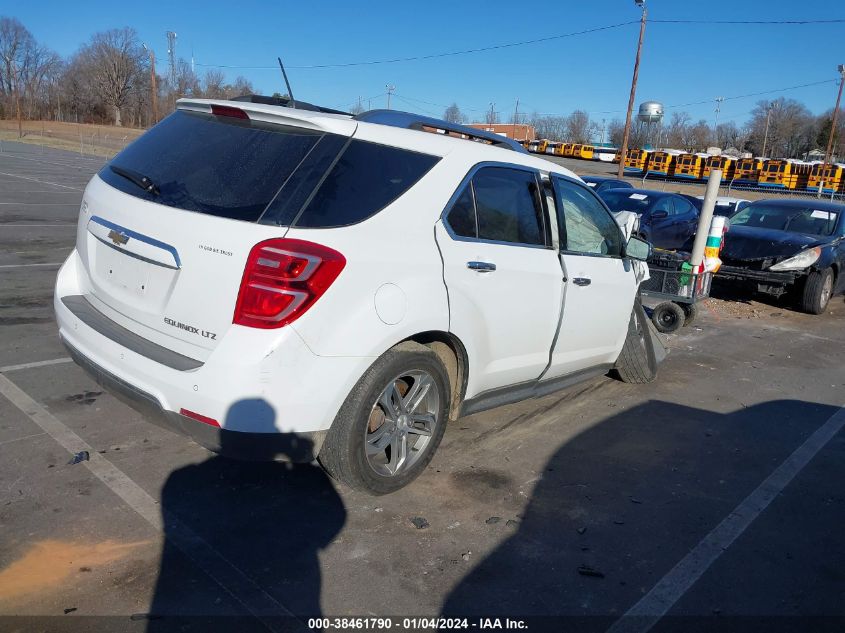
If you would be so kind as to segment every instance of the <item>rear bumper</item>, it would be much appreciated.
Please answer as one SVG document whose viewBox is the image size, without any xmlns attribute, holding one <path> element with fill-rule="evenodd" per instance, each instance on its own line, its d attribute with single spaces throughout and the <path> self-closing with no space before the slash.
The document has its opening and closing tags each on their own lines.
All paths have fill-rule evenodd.
<svg viewBox="0 0 845 633">
<path fill-rule="evenodd" d="M 205 424 L 176 412 L 165 410 L 155 397 L 102 368 L 76 349 L 62 337 L 60 337 L 73 361 L 89 374 L 100 386 L 129 406 L 143 414 L 147 420 L 165 429 L 179 433 L 192 439 L 209 450 L 227 457 L 243 460 L 309 462 L 317 458 L 325 436 L 325 431 L 306 433 L 285 432 L 271 433 L 258 433 L 234 431 Z"/>
</svg>

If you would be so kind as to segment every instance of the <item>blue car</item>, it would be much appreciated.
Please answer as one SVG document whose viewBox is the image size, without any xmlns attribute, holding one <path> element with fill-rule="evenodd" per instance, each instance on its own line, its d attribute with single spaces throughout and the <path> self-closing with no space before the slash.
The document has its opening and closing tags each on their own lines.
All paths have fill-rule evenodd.
<svg viewBox="0 0 845 633">
<path fill-rule="evenodd" d="M 580 175 L 581 179 L 595 192 L 598 193 L 604 190 L 625 188 L 632 189 L 634 186 L 627 181 L 613 177 L 586 175 Z"/>
<path fill-rule="evenodd" d="M 596 192 L 613 212 L 630 211 L 640 215 L 640 222 L 637 235 L 643 239 L 650 242 L 657 248 L 673 250 L 688 248 L 697 229 L 699 214 L 698 210 L 690 201 L 680 194 L 642 189 L 627 188 L 623 189 L 612 189 Z"/>
</svg>

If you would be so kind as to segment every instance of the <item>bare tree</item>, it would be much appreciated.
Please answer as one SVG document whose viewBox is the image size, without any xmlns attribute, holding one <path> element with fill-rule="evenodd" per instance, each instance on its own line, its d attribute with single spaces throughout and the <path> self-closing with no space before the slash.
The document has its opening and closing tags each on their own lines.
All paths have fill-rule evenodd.
<svg viewBox="0 0 845 633">
<path fill-rule="evenodd" d="M 97 92 L 107 106 L 111 108 L 115 126 L 122 126 L 121 108 L 126 104 L 133 86 L 144 74 L 146 57 L 134 29 L 124 28 L 100 32 L 92 36 L 90 43 L 83 47 L 81 52 Z"/>
<path fill-rule="evenodd" d="M 584 110 L 576 110 L 570 116 L 566 118 L 566 126 L 565 137 L 569 142 L 580 143 L 588 143 L 590 139 L 589 116 Z"/>
<path fill-rule="evenodd" d="M 610 142 L 617 147 L 621 145 L 624 133 L 624 123 L 619 119 L 615 117 L 608 125 L 608 137 Z"/>
<path fill-rule="evenodd" d="M 223 73 L 218 69 L 209 69 L 206 72 L 203 82 L 203 93 L 206 98 L 219 99 L 225 96 L 224 84 L 225 78 Z"/>
<path fill-rule="evenodd" d="M 13 101 L 18 125 L 18 135 L 22 138 L 22 126 L 21 122 L 22 114 L 21 106 L 22 88 L 22 78 L 28 54 L 35 45 L 31 34 L 21 22 L 15 18 L 1 17 L 0 22 L 0 58 L 2 58 L 2 66 L 0 78 L 4 97 L 4 110 Z"/>
<path fill-rule="evenodd" d="M 464 123 L 466 120 L 466 118 L 461 111 L 458 106 L 454 101 L 444 112 L 443 118 L 447 121 L 453 123 Z"/>
<path fill-rule="evenodd" d="M 690 117 L 688 113 L 684 111 L 677 111 L 672 113 L 669 124 L 666 128 L 666 143 L 668 147 L 675 148 L 686 148 L 687 130 L 690 121 Z"/>
</svg>

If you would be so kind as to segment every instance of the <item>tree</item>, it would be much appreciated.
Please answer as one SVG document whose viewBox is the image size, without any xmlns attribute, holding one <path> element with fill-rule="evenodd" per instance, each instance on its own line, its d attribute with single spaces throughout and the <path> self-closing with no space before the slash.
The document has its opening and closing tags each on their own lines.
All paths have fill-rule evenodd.
<svg viewBox="0 0 845 633">
<path fill-rule="evenodd" d="M 445 109 L 443 117 L 447 122 L 460 124 L 465 122 L 466 118 L 461 111 L 456 103 L 452 102 L 450 106 Z"/>
<path fill-rule="evenodd" d="M 589 116 L 584 110 L 576 110 L 570 116 L 566 118 L 566 128 L 565 137 L 569 142 L 580 143 L 588 143 L 590 139 Z"/>
<path fill-rule="evenodd" d="M 688 113 L 684 111 L 675 111 L 672 114 L 669 124 L 666 128 L 666 143 L 669 148 L 686 148 L 687 130 L 690 121 L 690 117 Z"/>
<path fill-rule="evenodd" d="M 624 122 L 617 118 L 613 118 L 608 125 L 608 136 L 610 143 L 617 147 L 621 147 L 624 133 Z"/>
<path fill-rule="evenodd" d="M 225 78 L 223 73 L 218 69 L 210 69 L 206 71 L 203 81 L 203 94 L 205 98 L 218 99 L 225 97 L 224 84 Z"/>
<path fill-rule="evenodd" d="M 485 122 L 490 125 L 497 124 L 499 123 L 499 113 L 495 111 L 491 108 L 491 110 L 487 111 L 485 115 Z"/>
<path fill-rule="evenodd" d="M 122 126 L 121 108 L 125 105 L 134 86 L 144 74 L 146 56 L 140 44 L 135 29 L 128 28 L 114 29 L 98 33 L 92 36 L 89 44 L 83 46 L 81 53 L 93 84 L 100 97 L 112 111 L 115 126 Z"/>
<path fill-rule="evenodd" d="M 2 60 L 1 79 L 5 105 L 7 105 L 10 100 L 14 102 L 14 108 L 18 122 L 18 135 L 22 137 L 21 119 L 22 115 L 21 107 L 22 79 L 29 51 L 35 46 L 33 37 L 20 21 L 15 18 L 1 17 L 0 22 L 0 56 Z"/>
</svg>

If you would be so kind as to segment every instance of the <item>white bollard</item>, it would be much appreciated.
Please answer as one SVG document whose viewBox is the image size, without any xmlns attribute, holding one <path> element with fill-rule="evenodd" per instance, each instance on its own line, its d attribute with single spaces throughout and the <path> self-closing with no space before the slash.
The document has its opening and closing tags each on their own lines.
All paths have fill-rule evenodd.
<svg viewBox="0 0 845 633">
<path fill-rule="evenodd" d="M 708 180 L 702 208 L 694 241 L 690 261 L 690 265 L 696 272 L 703 262 L 705 247 L 714 212 L 716 199 L 718 196 L 722 174 L 722 170 L 713 169 Z"/>
</svg>

